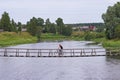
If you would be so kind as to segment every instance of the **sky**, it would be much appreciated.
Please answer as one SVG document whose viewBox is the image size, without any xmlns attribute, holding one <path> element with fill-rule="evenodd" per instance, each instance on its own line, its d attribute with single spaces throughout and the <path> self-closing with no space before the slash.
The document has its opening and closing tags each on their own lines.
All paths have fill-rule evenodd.
<svg viewBox="0 0 120 80">
<path fill-rule="evenodd" d="M 10 19 L 14 19 L 15 22 L 22 22 L 24 24 L 28 21 L 33 17 L 37 17 L 36 18 L 40 17 L 44 19 L 45 21 L 48 17 L 49 18 L 51 22 L 55 22 L 59 17 L 62 18 L 65 24 L 78 23 L 88 23 L 103 22 L 102 18 L 101 17 L 102 14 L 105 13 L 108 7 L 108 6 L 112 6 L 119 1 L 120 3 L 120 0 L 0 0 L 0 19 L 5 10 L 8 14 L 9 12 Z"/>
</svg>

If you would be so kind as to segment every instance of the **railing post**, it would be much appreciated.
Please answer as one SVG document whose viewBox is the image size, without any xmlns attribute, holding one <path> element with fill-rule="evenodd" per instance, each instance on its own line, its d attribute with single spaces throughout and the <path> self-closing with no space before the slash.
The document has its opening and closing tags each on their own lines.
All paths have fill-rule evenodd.
<svg viewBox="0 0 120 80">
<path fill-rule="evenodd" d="M 94 48 L 93 47 L 91 54 L 92 56 L 97 54 L 96 53 L 96 52 Z"/>
<path fill-rule="evenodd" d="M 39 48 L 38 53 L 38 57 L 41 57 L 41 50 Z"/>
<path fill-rule="evenodd" d="M 56 56 L 58 53 L 57 49 L 56 48 L 55 51 L 52 53 Z"/>
<path fill-rule="evenodd" d="M 49 50 L 49 56 L 52 56 L 52 52 L 53 51 Z"/>
<path fill-rule="evenodd" d="M 73 50 L 70 50 L 71 58 L 73 54 L 72 51 Z"/>
<path fill-rule="evenodd" d="M 16 49 L 16 57 L 19 57 L 19 49 Z"/>
<path fill-rule="evenodd" d="M 84 48 L 83 51 L 84 57 L 86 54 Z"/>
<path fill-rule="evenodd" d="M 81 50 L 80 55 L 81 57 L 82 55 L 82 49 L 79 50 Z"/>
<path fill-rule="evenodd" d="M 110 50 L 108 49 L 106 49 L 106 56 L 110 56 Z"/>
<path fill-rule="evenodd" d="M 26 57 L 30 56 L 29 55 L 29 49 L 27 49 L 26 53 Z"/>
<path fill-rule="evenodd" d="M 4 52 L 4 56 L 7 56 L 7 49 L 5 47 Z"/>
<path fill-rule="evenodd" d="M 74 49 L 73 50 L 73 56 L 75 56 Z"/>
<path fill-rule="evenodd" d="M 93 48 L 91 54 L 92 56 L 93 54 Z"/>
<path fill-rule="evenodd" d="M 96 49 L 94 47 L 94 52 L 96 56 Z"/>
</svg>

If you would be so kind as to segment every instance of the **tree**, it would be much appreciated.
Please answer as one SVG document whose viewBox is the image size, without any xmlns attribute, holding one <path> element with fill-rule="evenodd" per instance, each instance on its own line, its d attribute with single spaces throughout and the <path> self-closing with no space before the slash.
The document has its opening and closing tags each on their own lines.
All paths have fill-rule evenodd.
<svg viewBox="0 0 120 80">
<path fill-rule="evenodd" d="M 118 25 L 115 29 L 115 37 L 119 39 L 120 39 L 120 25 Z"/>
<path fill-rule="evenodd" d="M 59 34 L 63 34 L 63 29 L 65 26 L 63 22 L 63 19 L 59 18 L 56 20 L 57 26 L 57 30 Z"/>
<path fill-rule="evenodd" d="M 70 36 L 72 33 L 72 27 L 68 26 L 65 26 L 63 30 L 63 35 L 68 36 Z"/>
<path fill-rule="evenodd" d="M 1 25 L 1 18 L 0 21 L 0 29 L 3 29 Z"/>
<path fill-rule="evenodd" d="M 41 41 L 41 27 L 39 25 L 37 28 L 36 35 L 38 39 L 38 42 Z"/>
<path fill-rule="evenodd" d="M 44 32 L 51 33 L 52 33 L 56 34 L 56 25 L 55 24 L 50 22 L 49 18 L 47 19 L 46 19 Z"/>
<path fill-rule="evenodd" d="M 21 35 L 22 28 L 22 26 L 21 22 L 18 22 L 18 33 L 19 31 Z"/>
<path fill-rule="evenodd" d="M 49 32 L 52 33 L 56 34 L 56 26 L 53 22 L 52 24 L 50 24 Z"/>
<path fill-rule="evenodd" d="M 35 36 L 36 35 L 37 27 L 37 20 L 34 16 L 32 19 L 31 18 L 29 22 L 27 22 L 27 30 L 31 35 Z"/>
<path fill-rule="evenodd" d="M 11 25 L 11 31 L 16 32 L 17 30 L 16 26 L 17 26 L 13 19 L 12 18 Z"/>
<path fill-rule="evenodd" d="M 104 21 L 106 28 L 106 35 L 107 39 L 115 39 L 116 38 L 115 29 L 119 24 L 120 26 L 120 2 L 118 2 L 113 6 L 109 6 L 106 13 L 103 14 L 102 17 Z"/>
<path fill-rule="evenodd" d="M 11 31 L 11 27 L 9 14 L 6 12 L 5 11 L 2 15 L 2 17 L 0 23 L 2 29 L 4 29 L 4 31 Z"/>
<path fill-rule="evenodd" d="M 50 29 L 51 23 L 49 19 L 50 18 L 46 19 L 45 26 L 45 27 L 44 31 L 46 32 L 50 32 Z"/>
<path fill-rule="evenodd" d="M 41 30 L 42 32 L 42 28 L 44 27 L 42 27 L 44 24 L 44 20 L 42 18 L 38 18 L 32 17 L 34 18 L 30 19 L 31 20 L 27 22 L 27 30 L 30 34 L 34 36 L 38 36 L 38 32 L 39 34 Z M 40 28 L 39 29 L 39 27 L 40 27 Z"/>
<path fill-rule="evenodd" d="M 95 34 L 89 31 L 86 31 L 85 34 L 84 39 L 88 41 L 90 41 L 90 40 L 95 38 Z"/>
<path fill-rule="evenodd" d="M 37 26 L 43 26 L 44 22 L 45 21 L 41 18 L 38 18 L 37 21 Z"/>
</svg>

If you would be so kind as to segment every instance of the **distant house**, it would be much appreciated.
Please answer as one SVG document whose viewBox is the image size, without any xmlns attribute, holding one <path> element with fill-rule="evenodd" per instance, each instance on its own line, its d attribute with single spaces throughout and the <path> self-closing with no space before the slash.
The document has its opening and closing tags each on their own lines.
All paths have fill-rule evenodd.
<svg viewBox="0 0 120 80">
<path fill-rule="evenodd" d="M 90 31 L 95 31 L 96 29 L 96 27 L 94 26 L 89 26 Z"/>
<path fill-rule="evenodd" d="M 72 27 L 73 30 L 77 30 L 75 29 L 82 31 L 95 31 L 96 29 L 96 27 L 94 26 L 79 26 L 75 27 Z"/>
<path fill-rule="evenodd" d="M 78 29 L 78 27 L 72 27 L 73 30 Z"/>
<path fill-rule="evenodd" d="M 22 32 L 26 32 L 28 30 L 26 28 L 22 28 Z"/>
<path fill-rule="evenodd" d="M 5 29 L 0 29 L 0 32 L 3 32 L 4 30 Z"/>
<path fill-rule="evenodd" d="M 79 28 L 81 29 L 79 30 L 84 31 L 88 31 L 89 30 L 89 26 L 83 26 Z"/>
<path fill-rule="evenodd" d="M 84 26 L 80 27 L 80 30 L 83 31 L 95 31 L 96 29 L 96 27 L 94 26 Z"/>
</svg>

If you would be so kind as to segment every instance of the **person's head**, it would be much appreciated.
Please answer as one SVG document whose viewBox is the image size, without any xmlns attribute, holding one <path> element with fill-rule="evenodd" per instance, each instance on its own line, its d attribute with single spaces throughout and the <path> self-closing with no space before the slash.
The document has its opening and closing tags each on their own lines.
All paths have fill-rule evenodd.
<svg viewBox="0 0 120 80">
<path fill-rule="evenodd" d="M 59 46 L 62 50 L 63 48 L 61 44 L 60 43 Z"/>
<path fill-rule="evenodd" d="M 58 45 L 61 46 L 61 44 Z"/>
</svg>

